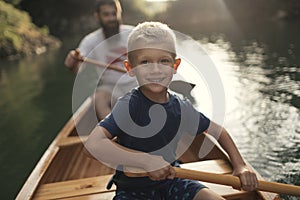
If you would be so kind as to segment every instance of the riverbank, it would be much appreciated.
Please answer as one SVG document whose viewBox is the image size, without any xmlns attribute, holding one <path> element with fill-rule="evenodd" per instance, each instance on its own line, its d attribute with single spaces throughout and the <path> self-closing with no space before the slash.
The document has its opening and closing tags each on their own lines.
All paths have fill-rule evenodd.
<svg viewBox="0 0 300 200">
<path fill-rule="evenodd" d="M 61 44 L 60 40 L 50 35 L 47 27 L 39 28 L 32 23 L 29 15 L 27 12 L 19 10 L 10 4 L 0 1 L 0 42 L 0 59 L 16 59 L 25 56 L 44 53 L 51 48 L 58 48 Z"/>
</svg>

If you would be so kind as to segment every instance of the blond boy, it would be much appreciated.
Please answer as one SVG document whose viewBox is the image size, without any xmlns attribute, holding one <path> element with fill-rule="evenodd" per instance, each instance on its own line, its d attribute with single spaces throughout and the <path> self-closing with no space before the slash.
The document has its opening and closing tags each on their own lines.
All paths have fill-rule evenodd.
<svg viewBox="0 0 300 200">
<path fill-rule="evenodd" d="M 176 57 L 175 38 L 174 32 L 166 25 L 158 22 L 144 22 L 136 27 L 130 35 L 128 41 L 128 60 L 124 62 L 129 75 L 136 77 L 139 87 L 133 90 L 118 101 L 111 114 L 101 121 L 91 134 L 85 145 L 90 154 L 95 158 L 118 169 L 113 180 L 117 187 L 115 200 L 122 199 L 191 199 L 217 200 L 223 198 L 197 181 L 175 178 L 175 172 L 172 166 L 178 166 L 176 151 L 177 145 L 183 134 L 187 132 L 191 135 L 204 134 L 209 134 L 216 138 L 221 146 L 228 154 L 234 169 L 234 175 L 239 176 L 244 190 L 254 190 L 257 186 L 257 179 L 255 174 L 247 169 L 244 161 L 233 141 L 226 130 L 209 119 L 201 113 L 194 109 L 188 100 L 183 100 L 168 92 L 168 86 L 182 61 Z M 123 171 L 123 166 L 132 166 L 140 168 L 148 172 L 148 177 L 127 177 Z M 111 141 L 114 137 L 118 138 L 117 142 Z"/>
</svg>

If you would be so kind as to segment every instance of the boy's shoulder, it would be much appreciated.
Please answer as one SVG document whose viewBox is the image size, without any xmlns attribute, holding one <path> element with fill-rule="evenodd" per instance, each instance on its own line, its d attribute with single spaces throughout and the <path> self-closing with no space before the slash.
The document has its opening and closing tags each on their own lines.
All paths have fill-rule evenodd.
<svg viewBox="0 0 300 200">
<path fill-rule="evenodd" d="M 173 93 L 169 92 L 171 98 L 172 98 L 180 103 L 180 104 L 185 105 L 193 106 L 191 102 L 188 98 L 179 96 L 175 93 Z"/>
</svg>

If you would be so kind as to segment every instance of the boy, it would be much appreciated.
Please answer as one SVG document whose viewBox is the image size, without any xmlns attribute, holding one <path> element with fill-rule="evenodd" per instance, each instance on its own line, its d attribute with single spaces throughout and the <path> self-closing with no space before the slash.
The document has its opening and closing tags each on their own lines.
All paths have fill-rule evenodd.
<svg viewBox="0 0 300 200">
<path fill-rule="evenodd" d="M 246 169 L 246 165 L 234 143 L 225 129 L 210 120 L 201 113 L 195 110 L 189 102 L 169 93 L 168 86 L 180 63 L 180 59 L 176 58 L 175 43 L 175 35 L 167 25 L 157 22 L 145 22 L 137 26 L 130 35 L 128 41 L 128 60 L 124 62 L 126 68 L 130 76 L 136 76 L 140 88 L 133 90 L 118 101 L 111 114 L 101 121 L 91 134 L 85 144 L 87 149 L 92 156 L 100 161 L 117 168 L 114 178 L 114 182 L 117 186 L 115 200 L 122 199 L 190 199 L 218 200 L 223 198 L 196 181 L 175 178 L 175 171 L 171 166 L 178 166 L 176 151 L 178 144 L 185 133 L 192 135 L 204 133 L 214 136 L 229 156 L 234 169 L 234 174 L 239 176 L 244 190 L 254 190 L 257 186 L 256 174 Z M 122 166 L 132 166 L 140 168 L 148 172 L 148 177 L 127 177 L 123 171 Z M 111 140 L 117 135 L 117 143 Z"/>
</svg>

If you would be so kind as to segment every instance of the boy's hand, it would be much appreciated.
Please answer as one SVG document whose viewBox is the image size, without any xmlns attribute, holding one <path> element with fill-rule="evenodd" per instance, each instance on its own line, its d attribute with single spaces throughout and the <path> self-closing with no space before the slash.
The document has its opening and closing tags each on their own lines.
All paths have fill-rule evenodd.
<svg viewBox="0 0 300 200">
<path fill-rule="evenodd" d="M 176 173 L 172 166 L 170 165 L 167 166 L 162 168 L 161 169 L 150 172 L 148 172 L 149 177 L 150 179 L 155 181 L 167 179 L 167 178 L 169 179 L 173 179 L 175 177 Z"/>
<path fill-rule="evenodd" d="M 167 162 L 164 160 L 162 156 L 153 155 L 149 155 L 149 156 L 147 159 L 148 162 L 146 162 L 144 167 L 143 167 L 147 172 L 149 176 L 150 179 L 153 180 L 157 181 L 158 180 L 163 180 L 167 178 L 169 179 L 173 179 L 175 177 L 176 173 L 172 166 Z"/>
<path fill-rule="evenodd" d="M 246 191 L 251 191 L 255 190 L 258 186 L 258 182 L 257 177 L 255 173 L 249 170 L 245 167 L 241 167 L 241 168 L 236 169 L 233 171 L 233 175 L 238 176 L 240 179 L 242 187 L 240 188 L 234 188 L 237 189 L 242 189 Z"/>
</svg>

